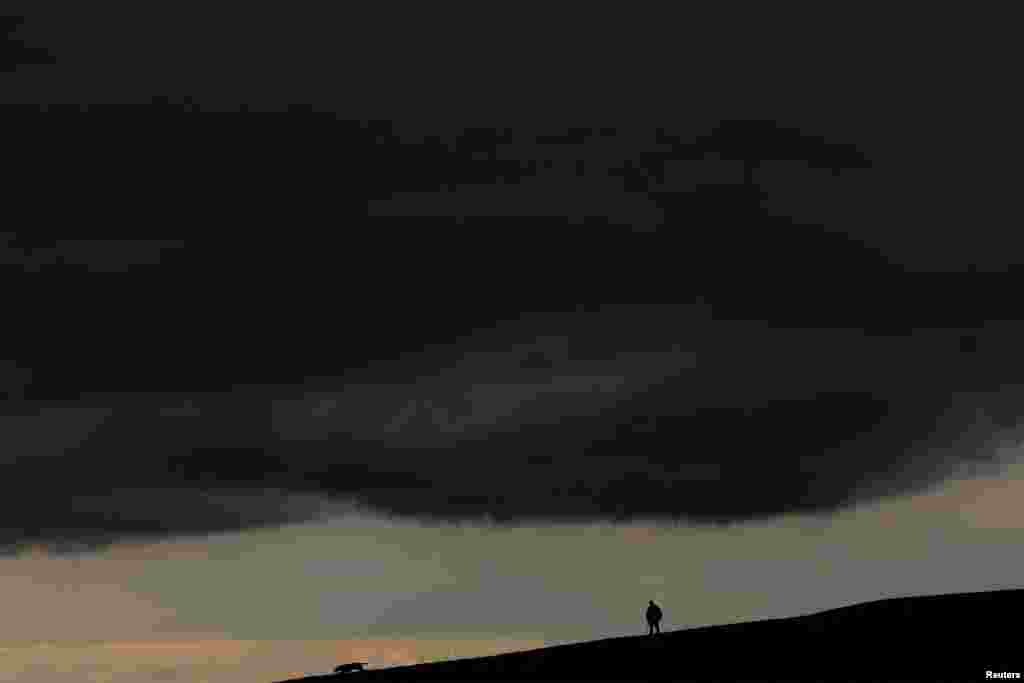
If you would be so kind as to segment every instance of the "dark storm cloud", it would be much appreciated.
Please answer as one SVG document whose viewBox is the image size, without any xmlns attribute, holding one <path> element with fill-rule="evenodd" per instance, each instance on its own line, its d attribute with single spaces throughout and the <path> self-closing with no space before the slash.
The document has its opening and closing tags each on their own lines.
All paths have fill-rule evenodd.
<svg viewBox="0 0 1024 683">
<path fill-rule="evenodd" d="M 52 64 L 56 61 L 51 53 L 44 48 L 27 44 L 26 40 L 18 34 L 25 21 L 24 17 L 0 16 L 0 69 L 0 73 L 9 72 L 31 65 L 41 65 Z"/>
<path fill-rule="evenodd" d="M 378 441 L 387 446 L 405 446 L 413 448 L 452 448 L 462 440 L 487 439 L 494 431 L 517 431 L 525 425 L 559 421 L 574 416 L 590 418 L 694 364 L 694 354 L 669 348 L 661 350 L 622 352 L 606 360 L 575 360 L 559 355 L 560 338 L 541 340 L 534 344 L 511 345 L 503 351 L 471 352 L 454 364 L 406 384 L 351 384 L 335 392 L 309 392 L 300 399 L 275 401 L 272 409 L 275 431 L 282 440 L 325 440 L 333 434 L 350 434 L 355 440 Z M 541 358 L 541 365 L 529 366 Z"/>
<path fill-rule="evenodd" d="M 702 522 L 733 522 L 799 511 L 830 511 L 865 498 L 918 490 L 972 464 L 998 464 L 995 447 L 1019 422 L 1024 394 L 1011 340 L 1021 340 L 1020 326 L 1004 325 L 973 334 L 980 354 L 963 352 L 963 335 L 954 330 L 926 330 L 904 336 L 875 337 L 855 329 L 773 329 L 762 323 L 714 319 L 707 306 L 619 306 L 592 312 L 522 315 L 449 344 L 369 365 L 347 377 L 320 377 L 292 387 L 241 385 L 226 393 L 85 395 L 75 407 L 7 418 L 0 436 L 3 456 L 4 546 L 47 541 L 65 549 L 127 536 L 154 536 L 209 532 L 319 518 L 351 500 L 387 514 L 437 520 L 488 519 L 498 522 L 642 518 L 671 518 Z"/>
<path fill-rule="evenodd" d="M 338 116 L 204 118 L 176 105 L 152 107 L 156 114 L 55 115 L 25 134 L 15 201 L 45 224 L 65 225 L 57 206 L 138 235 L 140 223 L 195 228 L 186 240 L 26 241 L 24 233 L 0 243 L 1 270 L 24 277 L 6 299 L 0 370 L 0 497 L 3 544 L 201 533 L 314 517 L 331 497 L 414 518 L 528 520 L 652 517 L 728 521 L 839 507 L 872 496 L 909 491 L 993 458 L 992 435 L 1015 428 L 1021 413 L 1020 325 L 981 322 L 1017 314 L 1016 290 L 1005 281 L 905 279 L 906 269 L 1003 270 L 1018 252 L 1000 220 L 976 220 L 978 206 L 998 215 L 982 165 L 971 165 L 971 182 L 948 182 L 964 152 L 946 147 L 966 98 L 949 98 L 949 73 L 969 73 L 977 84 L 992 70 L 944 70 L 935 109 L 909 82 L 922 74 L 881 68 L 876 81 L 855 69 L 820 74 L 741 59 L 731 74 L 706 68 L 706 55 L 670 21 L 650 52 L 609 46 L 596 28 L 584 64 L 569 60 L 554 28 L 541 50 L 449 25 L 452 41 L 416 19 L 344 14 L 336 22 L 260 11 L 197 18 L 184 9 L 99 11 L 84 5 L 72 16 L 41 9 L 25 33 L 56 56 L 57 65 L 22 70 L 0 98 L 27 102 L 162 102 L 316 104 Z M 550 300 L 694 300 L 700 293 L 709 306 L 610 306 L 588 311 L 528 314 Z M 482 105 L 512 119 L 510 135 L 473 134 L 460 116 Z M 847 119 L 794 127 L 821 102 Z M 878 106 L 851 106 L 851 88 L 879 85 Z M 743 101 L 785 103 L 767 122 L 726 123 L 766 113 Z M 523 101 L 576 129 L 519 116 Z M 799 73 L 787 100 L 772 73 Z M 470 218 L 462 231 L 427 216 Z M 423 113 L 439 107 L 450 137 Z M 423 139 L 401 141 L 402 117 Z"/>
<path fill-rule="evenodd" d="M 301 496 L 276 494 L 271 490 L 261 490 L 258 495 L 236 490 L 219 490 L 208 487 L 166 487 L 172 478 L 158 448 L 147 442 L 147 435 L 158 439 L 168 435 L 152 429 L 145 434 L 121 433 L 115 440 L 122 448 L 115 452 L 106 450 L 105 430 L 126 430 L 133 416 L 129 402 L 122 400 L 115 406 L 37 408 L 22 404 L 20 414 L 0 416 L 0 464 L 4 472 L 0 507 L 5 521 L 0 533 L 0 547 L 5 553 L 35 543 L 47 543 L 59 551 L 73 551 L 101 545 L 127 535 L 153 538 L 170 534 L 199 533 L 316 517 L 317 502 Z M 86 444 L 90 436 L 97 440 L 91 450 Z"/>
<path fill-rule="evenodd" d="M 163 250 L 181 249 L 184 245 L 183 240 L 125 239 L 104 239 L 52 240 L 44 244 L 25 244 L 25 236 L 14 233 L 0 233 L 0 265 L 20 268 L 27 272 L 38 272 L 44 268 L 49 269 L 70 266 L 83 266 L 90 272 L 125 272 L 132 266 L 159 265 Z"/>
<path fill-rule="evenodd" d="M 625 354 L 607 363 L 604 375 L 624 378 L 603 402 L 600 393 L 558 393 L 555 377 L 572 372 L 572 361 L 557 362 L 550 372 L 548 405 L 526 373 L 494 394 L 494 403 L 472 393 L 485 375 L 478 369 L 461 376 L 459 366 L 394 390 L 392 403 L 311 394 L 305 406 L 309 419 L 299 420 L 300 402 L 278 406 L 279 435 L 287 439 L 330 439 L 334 429 L 347 436 L 339 445 L 374 439 L 393 454 L 381 459 L 389 468 L 416 475 L 422 486 L 380 487 L 365 499 L 384 509 L 414 516 L 448 518 L 483 516 L 506 521 L 527 519 L 656 517 L 711 521 L 736 521 L 798 511 L 826 511 L 873 496 L 917 490 L 941 479 L 960 463 L 990 461 L 992 434 L 1016 423 L 1020 394 L 1004 384 L 982 386 L 985 372 L 991 381 L 993 356 L 982 362 L 961 357 L 958 335 L 941 330 L 894 338 L 872 337 L 859 330 L 774 330 L 760 323 L 703 321 L 678 309 L 651 307 L 644 312 L 652 318 L 672 321 L 661 330 L 631 328 L 622 312 L 607 315 L 620 328 L 607 338 L 628 348 L 631 332 L 640 333 L 650 348 L 648 368 L 631 364 Z M 580 364 L 574 376 L 583 383 L 599 376 L 594 365 Z M 1002 329 L 1000 333 L 1019 337 L 1019 330 Z"/>
</svg>

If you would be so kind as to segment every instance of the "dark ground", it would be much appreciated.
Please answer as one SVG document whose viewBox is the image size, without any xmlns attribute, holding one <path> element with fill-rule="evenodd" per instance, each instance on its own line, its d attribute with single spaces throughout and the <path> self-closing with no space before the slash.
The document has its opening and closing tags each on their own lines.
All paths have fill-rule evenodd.
<svg viewBox="0 0 1024 683">
<path fill-rule="evenodd" d="M 466 680 L 623 680 L 879 681 L 888 680 L 959 681 L 985 680 L 985 672 L 1020 672 L 1024 667 L 1014 617 L 1024 609 L 1024 589 L 891 599 L 859 604 L 798 617 L 680 630 L 650 637 L 644 635 L 573 644 L 502 655 L 390 668 L 354 674 L 325 675 L 300 679 L 306 681 L 347 680 L 375 681 Z"/>
</svg>

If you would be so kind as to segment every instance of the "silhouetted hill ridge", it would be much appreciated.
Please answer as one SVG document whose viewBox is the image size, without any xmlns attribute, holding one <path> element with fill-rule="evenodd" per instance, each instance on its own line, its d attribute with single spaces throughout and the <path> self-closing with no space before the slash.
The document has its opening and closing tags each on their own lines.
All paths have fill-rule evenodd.
<svg viewBox="0 0 1024 683">
<path fill-rule="evenodd" d="M 314 681 L 341 680 L 345 676 L 377 681 L 454 680 L 810 680 L 913 680 L 952 681 L 985 680 L 985 672 L 1024 672 L 1024 651 L 1017 641 L 1015 616 L 1024 613 L 1024 589 L 970 593 L 903 597 L 860 603 L 800 616 L 712 626 L 667 632 L 659 636 L 625 636 L 506 654 L 371 670 L 362 673 L 314 676 L 296 680 Z M 685 607 L 666 605 L 670 617 Z"/>
</svg>

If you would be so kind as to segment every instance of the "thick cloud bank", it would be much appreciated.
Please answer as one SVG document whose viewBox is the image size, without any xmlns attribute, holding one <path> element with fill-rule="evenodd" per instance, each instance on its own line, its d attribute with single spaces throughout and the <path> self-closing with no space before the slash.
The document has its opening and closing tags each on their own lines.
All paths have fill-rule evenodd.
<svg viewBox="0 0 1024 683">
<path fill-rule="evenodd" d="M 971 467 L 998 466 L 998 447 L 1013 440 L 1024 391 L 999 379 L 1000 368 L 1012 368 L 1011 339 L 1021 339 L 1019 328 L 1005 324 L 975 334 L 973 344 L 989 353 L 963 353 L 962 333 L 930 329 L 903 336 L 871 336 L 858 329 L 785 329 L 759 323 L 715 320 L 711 306 L 687 306 L 611 306 L 589 312 L 524 314 L 458 340 L 394 360 L 373 362 L 347 376 L 312 378 L 303 385 L 239 385 L 231 391 L 187 394 L 95 394 L 72 405 L 2 417 L 4 544 L 98 542 L 119 537 L 193 534 L 321 518 L 354 505 L 414 519 L 505 523 L 652 518 L 727 524 L 795 512 L 827 512 L 868 498 L 916 491 Z"/>
</svg>

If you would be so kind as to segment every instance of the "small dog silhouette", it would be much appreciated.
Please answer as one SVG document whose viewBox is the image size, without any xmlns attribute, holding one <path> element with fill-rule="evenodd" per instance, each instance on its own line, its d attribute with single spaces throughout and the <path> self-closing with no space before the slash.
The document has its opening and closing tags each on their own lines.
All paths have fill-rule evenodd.
<svg viewBox="0 0 1024 683">
<path fill-rule="evenodd" d="M 334 670 L 334 673 L 338 673 L 357 672 L 365 670 L 366 663 L 362 662 L 354 662 L 337 666 Z"/>
</svg>

